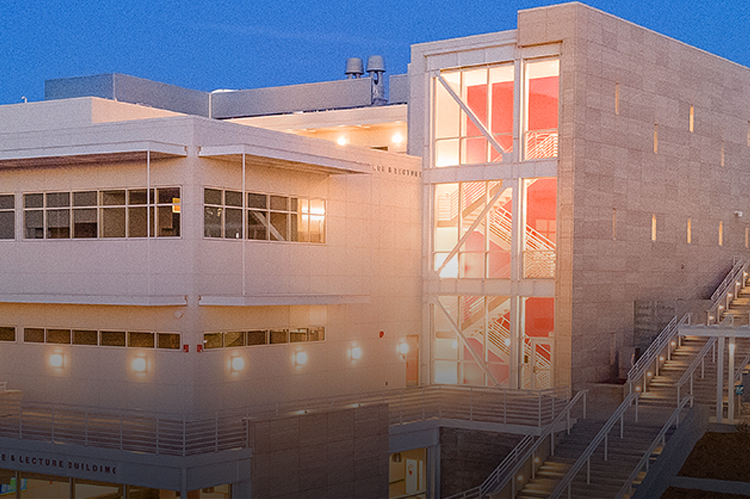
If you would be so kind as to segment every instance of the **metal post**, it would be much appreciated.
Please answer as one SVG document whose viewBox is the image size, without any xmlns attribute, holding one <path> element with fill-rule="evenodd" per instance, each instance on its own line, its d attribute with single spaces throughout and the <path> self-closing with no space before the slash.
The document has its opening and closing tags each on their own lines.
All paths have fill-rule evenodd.
<svg viewBox="0 0 750 499">
<path fill-rule="evenodd" d="M 606 433 L 604 439 L 604 460 L 607 461 L 608 459 L 608 433 Z"/>
<path fill-rule="evenodd" d="M 736 346 L 734 337 L 730 337 L 728 349 L 729 350 L 728 363 L 728 379 L 727 383 L 728 401 L 728 413 L 727 415 L 730 422 L 734 421 L 734 406 L 735 404 L 734 387 L 735 359 L 735 354 Z"/>
<path fill-rule="evenodd" d="M 722 421 L 723 413 L 723 385 L 724 357 L 725 337 L 722 336 L 718 338 L 718 350 L 717 375 L 716 398 L 716 421 L 720 423 Z"/>
</svg>

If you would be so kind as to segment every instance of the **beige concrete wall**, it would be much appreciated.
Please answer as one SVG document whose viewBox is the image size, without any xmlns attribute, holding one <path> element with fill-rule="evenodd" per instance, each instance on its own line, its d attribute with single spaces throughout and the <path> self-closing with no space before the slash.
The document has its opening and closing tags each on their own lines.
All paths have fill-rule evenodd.
<svg viewBox="0 0 750 499">
<path fill-rule="evenodd" d="M 745 234 L 749 219 L 736 217 L 733 212 L 750 210 L 745 193 L 750 186 L 750 176 L 744 169 L 750 156 L 747 140 L 750 115 L 750 70 L 581 4 L 571 4 L 519 12 L 519 45 L 533 45 L 562 41 L 558 236 L 557 335 L 570 335 L 572 383 L 606 380 L 617 349 L 632 342 L 634 300 L 689 302 L 710 295 L 735 256 L 746 255 Z M 692 218 L 692 244 L 686 243 L 687 219 Z M 651 241 L 652 214 L 657 219 L 657 240 Z M 688 131 L 690 106 L 694 106 L 694 132 Z M 654 152 L 654 124 L 658 124 L 658 152 Z M 724 244 L 718 245 L 719 223 L 723 222 Z M 613 238 L 613 212 L 616 212 L 616 232 Z M 619 105 L 616 113 L 615 96 L 619 86 Z"/>
<path fill-rule="evenodd" d="M 7 135 L 6 148 L 36 148 L 145 140 L 186 146 L 188 157 L 151 161 L 150 185 L 181 187 L 181 234 L 179 238 L 66 240 L 24 240 L 22 233 L 22 193 L 146 187 L 146 161 L 72 164 L 61 158 L 56 166 L 0 168 L 0 193 L 16 193 L 17 239 L 0 241 L 0 325 L 17 327 L 17 341 L 0 344 L 0 379 L 23 391 L 27 400 L 176 412 L 255 406 L 318 397 L 405 387 L 405 364 L 396 351 L 400 340 L 420 330 L 420 294 L 419 159 L 358 148 L 342 148 L 323 141 L 193 117 L 181 117 L 137 122 L 83 126 L 72 130 L 32 131 Z M 368 173 L 337 175 L 255 166 L 247 170 L 246 190 L 326 199 L 327 206 L 327 242 L 322 244 L 213 240 L 203 238 L 203 187 L 241 190 L 241 164 L 198 157 L 198 147 L 236 143 L 269 146 L 325 157 L 343 157 L 366 166 Z M 24 327 L 71 328 L 128 331 L 179 332 L 189 352 L 71 345 L 27 344 L 22 341 Z M 297 327 L 326 326 L 326 341 L 214 350 L 196 353 L 204 332 Z M 291 304 L 270 306 L 200 306 L 201 295 L 235 299 L 294 296 Z M 123 297 L 145 303 L 167 296 L 187 304 L 178 306 L 108 306 Z M 136 353 L 149 358 L 149 371 L 136 377 L 129 365 Z M 247 369 L 233 375 L 226 364 L 233 355 L 243 355 Z M 65 354 L 64 368 L 50 371 L 48 357 L 54 351 Z M 292 356 L 303 348 L 310 359 L 304 367 L 295 367 Z M 362 348 L 362 358 L 353 363 L 348 354 L 354 344 Z M 92 303 L 88 305 L 43 304 L 45 300 Z M 245 295 L 242 286 L 242 246 L 245 250 Z M 10 303 L 21 300 L 43 303 Z"/>
</svg>

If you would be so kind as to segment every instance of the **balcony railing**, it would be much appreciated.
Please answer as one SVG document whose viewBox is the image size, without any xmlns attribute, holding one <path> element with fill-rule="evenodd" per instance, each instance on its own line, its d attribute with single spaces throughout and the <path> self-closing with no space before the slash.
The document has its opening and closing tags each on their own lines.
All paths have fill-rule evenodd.
<svg viewBox="0 0 750 499">
<path fill-rule="evenodd" d="M 23 439 L 164 455 L 187 456 L 249 447 L 252 428 L 255 422 L 283 417 L 387 403 L 389 409 L 389 424 L 393 426 L 432 420 L 455 420 L 535 427 L 541 427 L 551 422 L 567 404 L 569 388 L 542 390 L 520 390 L 442 385 L 432 385 L 417 388 L 292 402 L 272 406 L 230 410 L 188 418 L 133 410 L 114 411 L 100 408 L 0 399 L 0 437 Z"/>
</svg>

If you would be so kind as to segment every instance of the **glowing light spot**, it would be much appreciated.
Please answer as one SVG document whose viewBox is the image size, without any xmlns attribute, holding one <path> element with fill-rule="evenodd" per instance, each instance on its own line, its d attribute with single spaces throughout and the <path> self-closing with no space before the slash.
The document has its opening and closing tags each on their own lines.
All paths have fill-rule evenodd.
<svg viewBox="0 0 750 499">
<path fill-rule="evenodd" d="M 245 366 L 245 362 L 243 358 L 241 357 L 234 357 L 231 361 L 231 369 L 234 371 L 239 371 L 243 370 Z"/>
<path fill-rule="evenodd" d="M 134 359 L 132 363 L 132 367 L 134 371 L 139 372 L 145 372 L 147 367 L 147 363 L 145 358 L 139 357 L 135 359 Z"/>
<path fill-rule="evenodd" d="M 56 368 L 61 368 L 63 365 L 63 358 L 62 354 L 56 353 L 51 355 L 50 354 L 49 360 L 48 360 L 51 367 Z"/>
</svg>

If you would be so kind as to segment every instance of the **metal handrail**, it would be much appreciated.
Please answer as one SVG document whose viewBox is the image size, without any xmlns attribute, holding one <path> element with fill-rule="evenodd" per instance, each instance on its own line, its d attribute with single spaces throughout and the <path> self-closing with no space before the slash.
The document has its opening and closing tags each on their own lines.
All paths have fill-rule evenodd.
<svg viewBox="0 0 750 499">
<path fill-rule="evenodd" d="M 742 373 L 745 367 L 749 362 L 750 364 L 750 351 L 743 359 L 740 363 L 738 368 L 736 370 L 734 378 L 734 382 L 740 381 L 742 376 Z"/>
<path fill-rule="evenodd" d="M 708 311 L 707 318 L 707 324 L 713 324 L 721 320 L 721 310 L 726 311 L 739 289 L 742 289 L 746 283 L 750 269 L 750 260 L 746 259 L 740 259 L 735 262 L 733 267 L 719 286 L 714 292 L 711 297 L 712 304 Z"/>
<path fill-rule="evenodd" d="M 659 443 L 665 446 L 665 437 L 667 432 L 674 422 L 676 429 L 679 425 L 679 416 L 689 401 L 692 407 L 692 396 L 685 396 L 681 402 L 666 422 L 645 453 L 618 493 L 615 499 L 621 499 L 626 494 L 631 495 L 633 483 L 637 478 L 639 473 L 645 467 L 648 474 L 649 461 L 652 455 Z"/>
<path fill-rule="evenodd" d="M 169 414 L 131 410 L 114 410 L 102 408 L 0 399 L 0 436 L 50 442 L 54 441 L 87 446 L 159 454 L 186 456 L 248 446 L 249 426 L 256 422 L 274 418 L 378 404 L 389 404 L 389 426 L 430 420 L 449 419 L 498 424 L 518 424 L 533 427 L 540 427 L 555 419 L 559 412 L 559 404 L 569 396 L 569 388 L 542 390 L 519 390 L 432 385 L 425 387 L 347 396 L 314 399 L 273 406 L 231 409 L 210 414 L 193 414 L 189 419 L 178 413 Z M 508 407 L 522 407 L 522 414 L 509 414 Z"/>
<path fill-rule="evenodd" d="M 605 441 L 605 460 L 607 459 L 606 444 L 606 439 L 610 431 L 618 420 L 620 420 L 621 434 L 624 423 L 624 414 L 635 401 L 636 421 L 637 423 L 639 391 L 629 394 L 616 410 L 590 443 L 578 459 L 554 489 L 549 499 L 558 499 L 567 487 L 569 499 L 571 496 L 571 489 L 572 481 L 584 465 L 587 464 L 587 483 L 590 482 L 590 459 L 594 452 L 602 441 Z"/>
<path fill-rule="evenodd" d="M 633 393 L 633 386 L 643 378 L 644 382 L 644 392 L 647 388 L 647 376 L 645 376 L 647 370 L 650 365 L 655 362 L 657 363 L 656 368 L 660 367 L 661 359 L 664 348 L 667 348 L 667 360 L 669 360 L 672 352 L 677 345 L 672 345 L 673 339 L 679 334 L 679 327 L 691 323 L 691 313 L 686 313 L 679 321 L 676 315 L 661 332 L 635 364 L 630 370 L 628 374 L 628 381 L 630 392 Z"/>
<path fill-rule="evenodd" d="M 715 336 L 709 339 L 690 365 L 683 374 L 679 381 L 675 384 L 677 393 L 677 401 L 679 404 L 681 400 L 680 395 L 681 388 L 690 380 L 690 395 L 692 398 L 693 392 L 693 374 L 699 365 L 703 366 L 704 361 L 706 356 L 716 343 L 717 339 Z M 691 408 L 693 403 L 691 398 Z M 702 369 L 702 375 L 703 373 L 703 367 Z"/>
<path fill-rule="evenodd" d="M 583 418 L 586 419 L 586 403 L 588 390 L 581 390 L 570 400 L 566 406 L 555 419 L 546 428 L 540 435 L 532 447 L 527 450 L 521 458 L 517 460 L 514 466 L 505 470 L 500 469 L 502 465 L 497 467 L 489 477 L 484 481 L 480 487 L 482 492 L 481 497 L 486 497 L 496 493 L 506 486 L 523 464 L 532 457 L 548 436 L 550 437 L 551 447 L 551 454 L 554 455 L 554 441 L 555 429 L 562 420 L 563 416 L 567 417 L 566 431 L 570 434 L 570 413 L 577 402 L 582 398 L 583 400 Z M 497 482 L 494 486 L 492 482 Z"/>
<path fill-rule="evenodd" d="M 731 285 L 732 281 L 736 282 L 737 276 L 739 276 L 742 272 L 747 271 L 750 261 L 746 258 L 741 258 L 734 261 L 733 266 L 724 279 L 711 296 L 711 302 L 715 301 L 724 294 Z"/>
<path fill-rule="evenodd" d="M 484 491 L 484 485 L 494 474 L 498 473 L 498 469 L 502 473 L 519 459 L 519 455 L 525 452 L 528 447 L 533 444 L 534 438 L 531 434 L 527 434 L 501 462 L 484 482 L 480 485 L 451 496 L 445 499 L 477 499 L 486 497 L 486 493 Z"/>
</svg>

